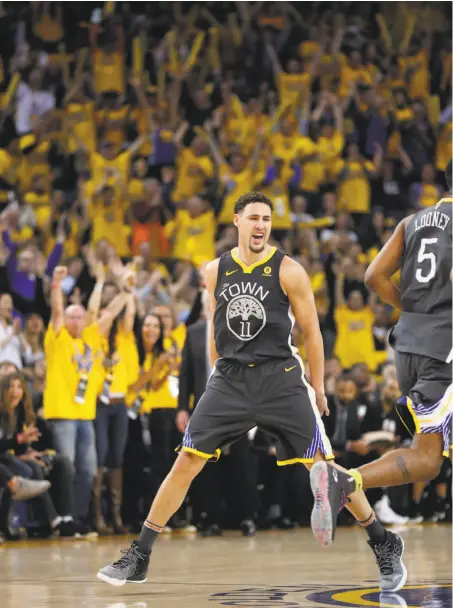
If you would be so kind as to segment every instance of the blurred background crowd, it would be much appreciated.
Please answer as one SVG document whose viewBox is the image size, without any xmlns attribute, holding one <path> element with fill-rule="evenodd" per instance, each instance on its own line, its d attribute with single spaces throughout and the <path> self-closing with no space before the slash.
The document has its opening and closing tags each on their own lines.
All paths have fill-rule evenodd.
<svg viewBox="0 0 453 608">
<path fill-rule="evenodd" d="M 273 233 L 275 244 L 305 266 L 314 291 L 326 352 L 326 386 L 331 414 L 324 422 L 339 462 L 354 467 L 412 439 L 406 423 L 393 411 L 399 392 L 388 335 L 398 313 L 370 296 L 363 282 L 365 269 L 403 217 L 448 195 L 443 171 L 452 155 L 451 60 L 451 3 L 311 2 L 1 2 L 0 7 L 0 223 L 0 527 L 4 537 L 45 536 L 80 537 L 139 529 L 154 493 L 171 466 L 187 422 L 209 376 L 202 274 L 204 263 L 237 245 L 232 217 L 235 200 L 249 190 L 259 190 L 274 200 Z M 289 528 L 307 523 L 312 499 L 304 467 L 276 467 L 274 439 L 255 429 L 204 470 L 165 532 L 221 535 L 223 529 L 241 529 L 245 536 L 270 527 Z M 385 524 L 451 520 L 450 465 L 447 459 L 440 475 L 432 484 L 369 492 L 378 515 Z M 17 500 L 29 480 L 52 482 L 51 488 L 25 504 Z M 64 305 L 73 305 L 60 332 L 54 327 Z M 132 293 L 124 292 L 124 275 L 133 271 L 137 275 Z M 303 338 L 296 326 L 293 339 L 304 357 Z"/>
</svg>

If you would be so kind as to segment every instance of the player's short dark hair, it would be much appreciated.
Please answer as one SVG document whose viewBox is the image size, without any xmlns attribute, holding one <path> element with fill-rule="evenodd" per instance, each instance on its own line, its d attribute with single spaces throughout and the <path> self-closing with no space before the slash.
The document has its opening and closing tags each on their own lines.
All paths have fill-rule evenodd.
<svg viewBox="0 0 453 608">
<path fill-rule="evenodd" d="M 453 170 L 452 165 L 452 159 L 450 159 L 447 164 L 445 171 L 445 175 L 449 190 L 451 193 L 452 189 L 453 176 L 452 174 Z"/>
<path fill-rule="evenodd" d="M 237 214 L 243 211 L 246 206 L 253 203 L 262 203 L 268 205 L 272 213 L 274 210 L 274 206 L 272 201 L 265 195 L 259 192 L 255 191 L 251 191 L 241 196 L 236 202 L 234 208 L 234 213 Z"/>
</svg>

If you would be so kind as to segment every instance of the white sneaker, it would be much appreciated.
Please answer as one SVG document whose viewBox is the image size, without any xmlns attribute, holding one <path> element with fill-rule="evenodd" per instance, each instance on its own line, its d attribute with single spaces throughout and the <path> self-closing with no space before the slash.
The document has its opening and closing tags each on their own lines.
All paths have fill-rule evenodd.
<svg viewBox="0 0 453 608">
<path fill-rule="evenodd" d="M 381 500 L 377 502 L 374 506 L 375 513 L 381 523 L 386 525 L 395 524 L 399 524 L 399 525 L 407 523 L 410 519 L 408 517 L 402 516 L 394 512 L 390 505 L 388 496 L 384 495 Z"/>
</svg>

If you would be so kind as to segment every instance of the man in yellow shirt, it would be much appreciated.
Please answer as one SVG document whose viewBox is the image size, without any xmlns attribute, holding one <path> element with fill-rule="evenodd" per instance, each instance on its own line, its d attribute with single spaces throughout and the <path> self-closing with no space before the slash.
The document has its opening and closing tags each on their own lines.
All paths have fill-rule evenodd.
<svg viewBox="0 0 453 608">
<path fill-rule="evenodd" d="M 124 306 L 133 280 L 133 274 L 129 272 L 123 276 L 123 290 L 111 302 L 104 312 L 100 321 L 86 327 L 86 311 L 81 305 L 72 305 L 64 309 L 64 299 L 61 283 L 67 274 L 66 267 L 56 267 L 53 276 L 51 295 L 51 320 L 45 337 L 46 373 L 46 385 L 44 393 L 44 415 L 49 422 L 56 450 L 71 461 L 75 468 L 74 486 L 76 515 L 80 520 L 87 517 L 93 480 L 96 473 L 96 453 L 93 421 L 96 415 L 96 399 L 103 381 L 102 366 L 103 357 L 102 344 L 102 337 L 114 318 L 118 315 Z"/>
<path fill-rule="evenodd" d="M 165 229 L 166 235 L 172 239 L 172 256 L 178 260 L 189 261 L 196 267 L 210 260 L 215 254 L 215 243 L 216 221 L 214 212 L 203 198 L 199 196 L 191 196 L 186 205 L 182 205 L 177 210 L 174 219 L 167 223 Z"/>
</svg>

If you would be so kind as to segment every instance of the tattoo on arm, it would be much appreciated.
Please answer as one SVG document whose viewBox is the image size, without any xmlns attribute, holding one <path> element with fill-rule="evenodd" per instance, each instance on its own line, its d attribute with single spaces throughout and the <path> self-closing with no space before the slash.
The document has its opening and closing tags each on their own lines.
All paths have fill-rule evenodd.
<svg viewBox="0 0 453 608">
<path fill-rule="evenodd" d="M 398 456 L 396 459 L 396 464 L 402 473 L 403 475 L 403 479 L 404 479 L 406 483 L 411 483 L 411 475 L 407 467 L 405 460 L 403 456 Z"/>
</svg>

